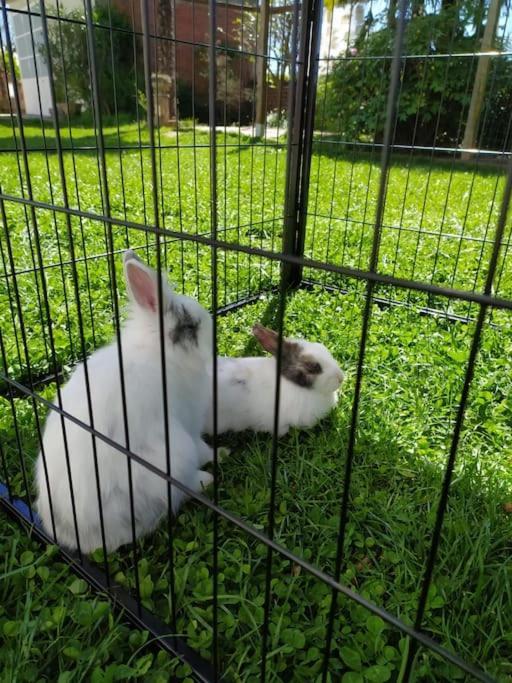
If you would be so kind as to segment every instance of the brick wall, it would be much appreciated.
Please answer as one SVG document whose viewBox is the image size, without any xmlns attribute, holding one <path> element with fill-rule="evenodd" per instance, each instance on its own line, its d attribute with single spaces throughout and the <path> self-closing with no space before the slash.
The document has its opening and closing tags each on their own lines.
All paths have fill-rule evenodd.
<svg viewBox="0 0 512 683">
<path fill-rule="evenodd" d="M 208 0 L 175 0 L 176 22 L 176 76 L 178 84 L 179 114 L 182 119 L 192 116 L 204 121 L 208 121 L 208 72 L 210 33 Z M 239 50 L 240 26 L 249 10 L 247 0 L 243 11 L 239 5 L 221 3 L 217 4 L 217 31 L 216 42 L 219 47 L 229 47 L 228 51 L 217 50 L 217 118 L 220 123 L 240 121 L 245 124 L 254 118 L 255 59 Z M 131 19 L 133 14 L 135 31 L 142 31 L 140 3 L 135 0 L 113 0 L 113 4 Z M 269 88 L 267 95 L 267 110 L 282 109 L 287 107 L 286 85 L 281 88 Z M 149 3 L 149 24 L 154 27 L 154 3 Z M 162 27 L 157 27 L 156 33 L 166 39 Z"/>
</svg>

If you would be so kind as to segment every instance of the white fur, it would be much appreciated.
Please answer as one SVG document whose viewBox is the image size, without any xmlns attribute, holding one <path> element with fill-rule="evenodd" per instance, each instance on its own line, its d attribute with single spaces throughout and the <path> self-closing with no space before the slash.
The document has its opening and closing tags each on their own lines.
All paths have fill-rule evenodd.
<svg viewBox="0 0 512 683">
<path fill-rule="evenodd" d="M 164 315 L 166 376 L 170 441 L 170 464 L 172 476 L 197 492 L 211 482 L 211 475 L 198 469 L 212 458 L 211 450 L 200 437 L 208 402 L 204 390 L 206 369 L 211 363 L 211 320 L 209 315 L 196 301 L 173 293 L 165 281 L 163 285 L 164 300 L 184 307 L 200 322 L 198 344 L 175 344 L 170 340 L 175 318 L 171 310 Z M 132 299 L 131 315 L 121 334 L 130 450 L 161 470 L 166 472 L 166 454 L 158 313 L 137 303 L 135 295 L 128 286 Z M 62 408 L 69 413 L 119 444 L 126 446 L 117 344 L 113 343 L 93 353 L 87 362 L 91 394 L 92 424 L 90 420 L 83 363 L 77 366 L 69 381 L 62 389 Z M 89 552 L 102 545 L 94 455 L 91 435 L 81 427 L 64 419 L 81 551 Z M 95 443 L 107 550 L 111 551 L 132 540 L 132 535 L 127 457 L 97 437 Z M 77 547 L 61 418 L 55 411 L 50 411 L 44 432 L 43 445 L 58 543 L 73 549 Z M 167 508 L 167 486 L 166 481 L 136 462 L 132 462 L 133 498 L 137 537 L 155 528 Z M 53 535 L 46 474 L 40 453 L 35 467 L 38 491 L 37 507 L 46 530 Z M 127 264 L 135 265 L 153 274 L 156 288 L 156 274 L 137 260 L 132 251 L 125 254 L 125 273 Z M 175 513 L 186 496 L 181 490 L 172 486 L 172 508 Z"/>
<path fill-rule="evenodd" d="M 273 433 L 276 384 L 276 361 L 274 357 L 257 357 L 239 358 L 219 357 L 217 364 L 217 432 L 250 430 Z M 309 388 L 301 387 L 281 375 L 278 435 L 284 435 L 291 427 L 308 428 L 314 426 L 319 420 L 326 416 L 337 403 L 338 395 L 337 391 L 344 377 L 343 373 L 330 353 L 322 344 L 294 340 L 309 355 L 319 362 L 323 368 L 322 374 L 317 377 L 313 386 Z M 213 406 L 211 405 L 205 424 L 204 433 L 213 434 Z"/>
</svg>

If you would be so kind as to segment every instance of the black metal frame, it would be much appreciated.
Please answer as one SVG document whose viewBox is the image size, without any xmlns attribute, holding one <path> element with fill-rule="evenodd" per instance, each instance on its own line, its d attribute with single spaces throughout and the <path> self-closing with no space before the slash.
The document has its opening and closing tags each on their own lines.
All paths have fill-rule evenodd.
<svg viewBox="0 0 512 683">
<path fill-rule="evenodd" d="M 210 205 L 211 231 L 200 235 L 171 229 L 160 223 L 160 151 L 166 148 L 157 137 L 158 112 L 154 111 L 151 72 L 151 48 L 156 39 L 164 39 L 150 23 L 147 0 L 141 0 L 143 27 L 142 33 L 149 136 L 149 144 L 132 147 L 137 150 L 147 149 L 150 153 L 154 220 L 142 222 L 114 217 L 110 208 L 109 182 L 105 157 L 107 149 L 104 142 L 96 60 L 91 0 L 86 0 L 86 28 L 88 39 L 96 145 L 83 147 L 81 151 L 92 149 L 98 153 L 103 209 L 101 214 L 73 207 L 69 199 L 63 154 L 69 149 L 62 145 L 55 90 L 52 84 L 53 122 L 56 135 L 54 149 L 44 146 L 43 151 L 57 153 L 63 205 L 35 200 L 32 190 L 29 161 L 18 87 L 14 82 L 16 112 L 12 110 L 12 120 L 17 119 L 16 153 L 21 157 L 20 184 L 26 183 L 27 196 L 15 196 L 0 189 L 0 205 L 8 246 L 10 250 L 5 203 L 21 205 L 34 232 L 36 257 L 32 269 L 17 272 L 11 251 L 9 255 L 9 271 L 2 276 L 12 283 L 21 322 L 23 318 L 16 278 L 26 272 L 39 273 L 50 347 L 50 374 L 39 378 L 32 373 L 25 332 L 22 325 L 23 344 L 27 362 L 27 378 L 11 378 L 1 335 L 3 370 L 0 374 L 10 400 L 16 394 L 31 398 L 37 418 L 38 405 L 58 412 L 65 431 L 65 419 L 88 431 L 94 444 L 98 439 L 126 455 L 130 483 L 132 462 L 138 463 L 166 481 L 169 501 L 168 530 L 171 526 L 171 484 L 214 512 L 213 599 L 213 638 L 212 665 L 203 661 L 179 638 L 165 635 L 168 627 L 142 607 L 136 570 L 136 598 L 112 582 L 106 561 L 103 573 L 81 555 L 60 551 L 71 568 L 98 590 L 105 591 L 136 625 L 148 629 L 156 637 L 158 645 L 190 664 L 198 681 L 213 681 L 219 678 L 217 618 L 218 523 L 221 517 L 267 547 L 264 623 L 262 633 L 261 680 L 266 678 L 273 552 L 282 555 L 331 588 L 331 604 L 323 659 L 322 680 L 327 681 L 333 628 L 339 595 L 354 601 L 411 639 L 404 680 L 409 680 L 418 645 L 430 649 L 478 680 L 493 681 L 489 675 L 440 646 L 422 630 L 425 607 L 436 559 L 469 391 L 484 325 L 489 310 L 512 310 L 512 300 L 492 294 L 512 192 L 512 159 L 508 160 L 507 179 L 494 238 L 483 292 L 464 290 L 379 273 L 378 263 L 391 152 L 396 147 L 393 142 L 393 129 L 399 93 L 403 40 L 406 22 L 407 0 L 400 0 L 389 86 L 384 141 L 378 147 L 381 151 L 380 178 L 370 261 L 365 270 L 304 257 L 317 86 L 322 0 L 305 0 L 304 5 L 294 2 L 293 53 L 290 62 L 290 74 L 285 213 L 282 250 L 277 251 L 227 240 L 227 232 L 241 229 L 239 225 L 218 227 L 217 127 L 216 118 L 217 86 L 217 53 L 230 49 L 217 43 L 217 3 L 210 0 L 210 39 L 207 44 L 193 43 L 209 49 Z M 172 476 L 169 457 L 167 471 L 161 471 L 130 451 L 125 404 L 125 444 L 117 443 L 94 428 L 93 420 L 89 426 L 63 410 L 60 394 L 62 368 L 57 364 L 44 274 L 47 269 L 64 264 L 44 264 L 38 229 L 37 210 L 46 210 L 65 219 L 70 247 L 75 299 L 80 300 L 71 218 L 86 219 L 103 224 L 107 238 L 105 254 L 84 256 L 84 262 L 106 256 L 109 264 L 112 309 L 116 326 L 121 374 L 123 366 L 114 257 L 117 253 L 112 234 L 113 227 L 136 229 L 155 241 L 158 271 L 162 271 L 161 247 L 173 243 L 209 247 L 212 259 L 212 307 L 214 323 L 213 345 L 216 349 L 217 317 L 257 299 L 260 291 L 219 307 L 217 284 L 218 252 L 266 259 L 280 265 L 278 325 L 281 350 L 287 289 L 314 284 L 303 277 L 303 269 L 334 274 L 365 283 L 366 291 L 340 513 L 335 571 L 333 577 L 274 541 L 278 441 L 277 437 L 280 382 L 276 387 L 269 512 L 266 534 L 219 506 L 217 482 L 217 441 L 214 437 L 214 500 L 190 490 Z M 479 306 L 434 527 L 414 626 L 410 626 L 340 583 L 346 527 L 349 516 L 349 495 L 366 349 L 373 303 L 404 305 L 408 302 L 375 296 L 377 285 L 436 296 Z M 43 544 L 53 540 L 40 528 L 31 508 L 28 480 L 24 474 L 29 514 L 23 512 L 10 491 L 8 497 L 0 498 L 0 507 L 23 525 Z M 8 12 L 15 11 L 42 19 L 44 40 L 49 49 L 45 0 L 40 0 L 39 11 L 2 9 L 6 42 L 1 44 L 2 55 L 6 52 L 14 72 L 13 50 L 8 23 Z M 174 595 L 173 534 L 169 532 L 169 542 L 172 630 L 176 622 L 176 599 Z M 45 380 L 56 382 L 58 406 L 48 401 L 35 390 Z M 420 312 L 466 322 L 475 318 L 424 307 Z M 78 309 L 82 359 L 87 359 L 80 305 Z M 136 529 L 132 524 L 134 561 L 137 567 Z M 216 364 L 214 360 L 213 395 L 217 395 Z M 161 337 L 161 363 L 165 368 L 165 354 Z M 217 411 L 214 400 L 214 422 L 216 435 Z M 169 454 L 169 433 L 166 429 L 166 449 Z M 163 320 L 160 306 L 160 331 L 163 335 Z M 165 407 L 167 398 L 165 386 L 162 399 Z M 59 14 L 52 19 L 67 21 Z M 281 360 L 278 352 L 278 375 Z"/>
</svg>

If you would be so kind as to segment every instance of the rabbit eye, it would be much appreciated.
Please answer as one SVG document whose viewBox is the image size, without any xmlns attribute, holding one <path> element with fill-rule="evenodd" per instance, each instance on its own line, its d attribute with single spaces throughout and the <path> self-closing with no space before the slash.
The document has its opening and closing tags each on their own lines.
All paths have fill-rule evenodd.
<svg viewBox="0 0 512 683">
<path fill-rule="evenodd" d="M 322 372 L 322 366 L 317 362 L 306 362 L 305 364 L 305 368 L 308 373 L 313 374 L 321 374 Z"/>
</svg>

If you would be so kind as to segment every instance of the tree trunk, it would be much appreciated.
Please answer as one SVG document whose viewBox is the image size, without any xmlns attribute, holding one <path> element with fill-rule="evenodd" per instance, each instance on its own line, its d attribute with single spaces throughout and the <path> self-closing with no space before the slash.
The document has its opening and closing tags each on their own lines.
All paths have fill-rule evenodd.
<svg viewBox="0 0 512 683">
<path fill-rule="evenodd" d="M 412 3 L 411 10 L 412 8 L 412 16 L 415 17 L 424 16 L 425 14 L 425 4 L 424 0 L 413 0 Z"/>
<path fill-rule="evenodd" d="M 156 69 L 157 73 L 154 82 L 155 111 L 160 125 L 176 125 L 177 115 L 176 78 L 174 8 L 171 0 L 158 0 L 157 21 L 157 34 L 164 38 L 157 41 L 157 60 Z"/>
<path fill-rule="evenodd" d="M 266 100 L 267 78 L 267 60 L 270 11 L 270 5 L 269 0 L 261 0 L 259 15 L 257 40 L 256 74 L 256 92 L 255 133 L 256 137 L 261 137 L 264 135 L 266 119 Z"/>
<path fill-rule="evenodd" d="M 396 20 L 397 4 L 397 0 L 389 0 L 389 4 L 387 12 L 387 27 L 392 30 L 396 30 Z"/>
<path fill-rule="evenodd" d="M 479 57 L 468 114 L 462 145 L 462 149 L 461 158 L 467 160 L 476 152 L 476 148 L 481 112 L 483 107 L 491 57 L 483 55 Z M 488 13 L 487 20 L 481 44 L 481 53 L 492 51 L 497 24 L 499 16 L 501 0 L 491 0 Z"/>
</svg>

